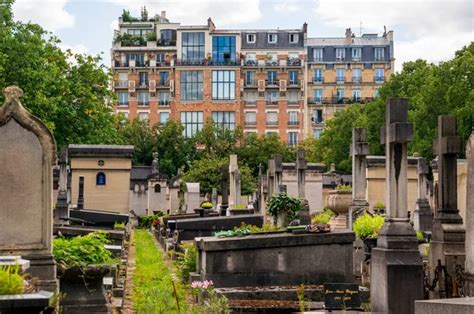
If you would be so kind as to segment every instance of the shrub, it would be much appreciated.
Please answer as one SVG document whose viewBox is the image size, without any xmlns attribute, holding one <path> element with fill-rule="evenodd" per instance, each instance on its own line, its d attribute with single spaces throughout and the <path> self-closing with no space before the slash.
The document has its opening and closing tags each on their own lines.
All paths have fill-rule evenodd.
<svg viewBox="0 0 474 314">
<path fill-rule="evenodd" d="M 330 220 L 333 215 L 334 217 L 335 213 L 331 210 L 326 208 L 321 212 L 318 213 L 314 215 L 313 216 L 311 220 L 312 224 L 325 224 L 329 223 Z"/>
<path fill-rule="evenodd" d="M 423 240 L 425 239 L 424 236 L 423 232 L 418 230 L 417 232 L 416 230 L 416 238 L 419 240 Z"/>
<path fill-rule="evenodd" d="M 212 202 L 206 201 L 204 202 L 203 202 L 200 204 L 201 208 L 208 209 L 212 208 L 213 206 Z"/>
<path fill-rule="evenodd" d="M 156 214 L 150 215 L 139 216 L 138 221 L 138 228 L 144 228 L 148 229 L 154 224 L 159 221 L 160 218 L 164 216 L 164 213 L 160 211 Z"/>
<path fill-rule="evenodd" d="M 53 255 L 56 262 L 66 268 L 70 268 L 76 266 L 82 267 L 86 266 L 112 264 L 114 261 L 112 253 L 103 246 L 109 242 L 106 233 L 99 231 L 83 236 L 79 236 L 69 239 L 62 237 L 55 238 L 53 241 Z"/>
<path fill-rule="evenodd" d="M 236 210 L 242 209 L 240 210 L 247 209 L 247 206 L 243 204 L 238 204 L 234 206 L 233 209 L 238 209 Z"/>
<path fill-rule="evenodd" d="M 125 222 L 115 222 L 114 224 L 114 228 L 118 229 L 121 228 L 123 228 L 121 229 L 125 228 Z"/>
<path fill-rule="evenodd" d="M 299 198 L 295 198 L 290 196 L 285 193 L 279 193 L 281 194 L 276 194 L 272 196 L 267 205 L 267 209 L 271 216 L 275 219 L 280 212 L 286 212 L 288 219 L 288 221 L 292 221 L 298 217 L 299 213 L 303 208 L 302 202 Z"/>
<path fill-rule="evenodd" d="M 377 237 L 380 231 L 384 224 L 384 217 L 380 215 L 376 215 L 372 216 L 367 213 L 365 213 L 358 217 L 353 225 L 353 229 L 357 237 L 362 239 L 375 238 Z"/>
<path fill-rule="evenodd" d="M 147 41 L 155 41 L 157 40 L 157 36 L 156 32 L 150 32 L 146 34 L 146 37 Z"/>
<path fill-rule="evenodd" d="M 24 293 L 26 287 L 23 276 L 20 273 L 20 268 L 16 266 L 9 266 L 0 268 L 0 295 L 5 295 L 20 294 Z"/>
<path fill-rule="evenodd" d="M 352 189 L 350 185 L 341 184 L 343 185 L 339 185 L 336 189 L 336 190 L 341 191 L 352 191 Z"/>
<path fill-rule="evenodd" d="M 175 264 L 177 268 L 177 272 L 179 276 L 184 283 L 188 282 L 190 277 L 190 273 L 195 272 L 196 270 L 197 249 L 194 243 L 183 243 L 181 246 L 184 252 L 176 252 L 177 258 Z"/>
<path fill-rule="evenodd" d="M 380 209 L 384 209 L 385 207 L 384 203 L 380 201 L 379 201 L 375 203 L 373 207 L 373 208 Z"/>
</svg>

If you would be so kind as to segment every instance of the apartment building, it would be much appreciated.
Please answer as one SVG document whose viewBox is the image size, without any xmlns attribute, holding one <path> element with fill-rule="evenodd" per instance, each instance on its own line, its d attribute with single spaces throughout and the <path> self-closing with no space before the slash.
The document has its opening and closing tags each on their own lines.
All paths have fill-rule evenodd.
<svg viewBox="0 0 474 314">
<path fill-rule="evenodd" d="M 353 80 L 336 81 L 336 75 L 350 78 L 358 72 L 362 78 L 358 83 L 360 99 L 368 100 L 369 94 L 373 97 L 379 82 L 373 79 L 373 72 L 387 80 L 393 68 L 393 39 L 382 45 L 391 34 L 380 37 L 369 35 L 332 39 L 307 39 L 307 23 L 299 29 L 239 29 L 217 29 L 210 17 L 204 25 L 184 25 L 170 22 L 164 11 L 152 18 L 134 18 L 126 15 L 119 18 L 119 29 L 115 33 L 112 53 L 113 87 L 118 99 L 115 110 L 131 119 L 137 118 L 146 120 L 152 125 L 173 119 L 184 124 L 184 136 L 191 137 L 197 133 L 208 119 L 212 119 L 218 126 L 231 129 L 241 126 L 245 133 L 255 133 L 259 135 L 277 134 L 280 139 L 294 146 L 310 134 L 318 135 L 326 120 L 345 104 L 353 91 Z M 383 60 L 375 60 L 375 53 L 367 50 L 379 46 L 384 48 Z M 333 101 L 339 91 L 344 86 L 343 101 Z M 351 56 L 352 48 L 360 48 L 360 59 Z M 342 59 L 336 56 L 336 52 L 343 48 L 348 53 Z M 319 59 L 319 48 L 324 51 Z M 383 65 L 384 71 L 376 70 Z M 346 70 L 340 73 L 342 66 Z"/>
<path fill-rule="evenodd" d="M 356 37 L 350 29 L 346 29 L 345 37 L 335 38 L 309 38 L 306 43 L 308 59 L 307 64 L 307 91 L 308 95 L 307 102 L 308 108 L 306 120 L 308 133 L 318 138 L 324 127 L 325 121 L 331 118 L 335 112 L 344 108 L 349 103 L 365 103 L 378 96 L 378 88 L 390 78 L 394 70 L 393 37 L 393 31 L 386 32 L 381 36 L 374 34 L 366 34 Z"/>
</svg>

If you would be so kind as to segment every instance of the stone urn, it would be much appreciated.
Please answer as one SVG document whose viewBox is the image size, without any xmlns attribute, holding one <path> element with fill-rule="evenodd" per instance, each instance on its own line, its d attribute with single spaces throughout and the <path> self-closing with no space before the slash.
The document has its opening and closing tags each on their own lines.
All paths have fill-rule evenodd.
<svg viewBox="0 0 474 314">
<path fill-rule="evenodd" d="M 288 226 L 289 222 L 288 220 L 288 216 L 286 211 L 279 211 L 277 216 L 276 219 L 276 223 L 278 227 L 284 227 Z"/>
<path fill-rule="evenodd" d="M 328 208 L 335 212 L 339 215 L 347 215 L 352 201 L 352 191 L 350 190 L 334 190 L 336 191 L 331 191 L 329 192 L 328 201 Z"/>
</svg>

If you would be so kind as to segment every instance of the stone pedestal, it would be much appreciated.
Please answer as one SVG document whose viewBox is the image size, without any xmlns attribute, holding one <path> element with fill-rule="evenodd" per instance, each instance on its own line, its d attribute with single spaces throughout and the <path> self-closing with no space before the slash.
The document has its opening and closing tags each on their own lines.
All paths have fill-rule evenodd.
<svg viewBox="0 0 474 314">
<path fill-rule="evenodd" d="M 413 219 L 414 225 L 415 230 L 426 231 L 432 231 L 433 218 L 431 208 L 427 199 L 417 199 L 416 206 Z"/>
<path fill-rule="evenodd" d="M 365 200 L 353 200 L 350 206 L 349 207 L 349 212 L 348 216 L 349 222 L 349 226 L 352 230 L 352 226 L 356 219 L 361 215 L 367 210 L 369 209 L 369 203 Z"/>
</svg>

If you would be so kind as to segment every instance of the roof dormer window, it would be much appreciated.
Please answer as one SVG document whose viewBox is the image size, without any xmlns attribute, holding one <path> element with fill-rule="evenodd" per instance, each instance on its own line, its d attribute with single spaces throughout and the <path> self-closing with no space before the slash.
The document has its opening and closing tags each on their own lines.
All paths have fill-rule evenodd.
<svg viewBox="0 0 474 314">
<path fill-rule="evenodd" d="M 277 43 L 278 37 L 276 33 L 272 33 L 268 34 L 268 43 Z"/>
<path fill-rule="evenodd" d="M 246 39 L 247 43 L 255 43 L 256 41 L 256 35 L 254 34 L 246 34 Z"/>
<path fill-rule="evenodd" d="M 293 43 L 292 44 L 298 43 L 299 37 L 297 33 L 290 33 L 289 36 L 289 43 Z"/>
</svg>

